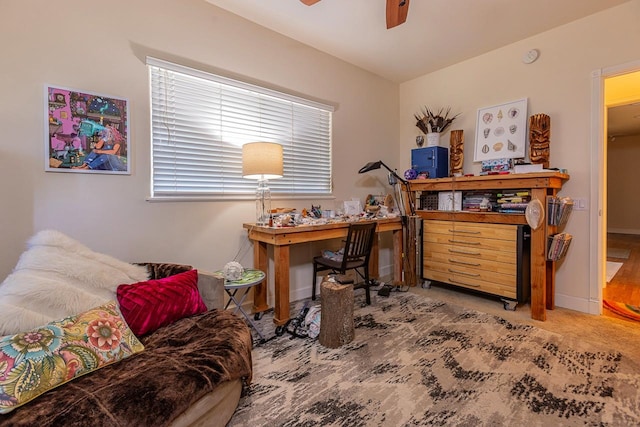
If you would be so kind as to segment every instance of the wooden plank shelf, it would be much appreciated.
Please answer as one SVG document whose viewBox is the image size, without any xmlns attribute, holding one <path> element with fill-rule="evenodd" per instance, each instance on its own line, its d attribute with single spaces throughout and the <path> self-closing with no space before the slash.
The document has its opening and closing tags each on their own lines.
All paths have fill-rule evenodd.
<svg viewBox="0 0 640 427">
<path fill-rule="evenodd" d="M 531 200 L 538 199 L 547 213 L 547 196 L 556 196 L 563 185 L 570 178 L 568 174 L 557 172 L 534 173 L 459 177 L 411 180 L 405 188 L 408 197 L 415 203 L 417 192 L 462 191 L 520 189 L 531 189 Z M 546 309 L 554 309 L 555 279 L 555 262 L 546 260 L 547 238 L 558 230 L 556 226 L 547 225 L 546 222 L 535 230 L 531 230 L 531 252 L 530 256 L 531 278 L 531 315 L 533 319 L 544 321 L 546 317 Z M 526 224 L 526 220 L 523 214 L 510 214 L 487 212 L 441 211 L 432 211 L 420 210 L 416 213 L 424 219 L 436 219 L 452 221 L 511 224 Z"/>
</svg>

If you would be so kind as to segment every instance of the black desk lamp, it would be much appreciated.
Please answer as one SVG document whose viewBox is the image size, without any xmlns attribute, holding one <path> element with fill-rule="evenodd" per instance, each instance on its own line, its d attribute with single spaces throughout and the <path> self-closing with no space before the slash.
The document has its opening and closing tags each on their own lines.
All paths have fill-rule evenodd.
<svg viewBox="0 0 640 427">
<path fill-rule="evenodd" d="M 392 169 L 383 162 L 381 161 L 377 161 L 373 162 L 369 162 L 358 171 L 358 173 L 364 173 L 383 167 L 389 171 L 388 178 L 389 185 L 395 186 L 399 181 L 405 186 L 408 194 L 410 213 L 411 216 L 415 215 L 415 211 L 410 193 L 410 185 L 408 181 L 401 177 Z M 406 210 L 404 204 L 404 199 L 400 191 L 398 195 L 401 201 L 403 209 L 403 215 L 406 215 Z"/>
</svg>

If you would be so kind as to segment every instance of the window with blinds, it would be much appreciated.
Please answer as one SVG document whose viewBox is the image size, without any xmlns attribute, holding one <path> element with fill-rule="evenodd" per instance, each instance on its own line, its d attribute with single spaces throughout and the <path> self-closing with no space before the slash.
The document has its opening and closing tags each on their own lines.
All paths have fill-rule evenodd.
<svg viewBox="0 0 640 427">
<path fill-rule="evenodd" d="M 256 181 L 242 178 L 242 145 L 249 142 L 265 141 L 283 145 L 284 174 L 282 178 L 268 181 L 273 195 L 322 197 L 331 195 L 331 132 L 333 107 L 309 100 L 153 58 L 146 58 L 150 74 L 152 141 L 152 198 L 188 199 L 211 198 L 241 198 L 255 195 Z"/>
</svg>

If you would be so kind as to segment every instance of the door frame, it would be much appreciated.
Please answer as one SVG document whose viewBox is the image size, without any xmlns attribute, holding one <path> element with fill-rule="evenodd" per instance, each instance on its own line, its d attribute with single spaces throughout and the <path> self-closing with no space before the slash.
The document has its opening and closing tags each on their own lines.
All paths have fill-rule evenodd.
<svg viewBox="0 0 640 427">
<path fill-rule="evenodd" d="M 607 165 L 606 136 L 607 127 L 604 91 L 604 81 L 608 78 L 629 73 L 640 71 L 640 60 L 624 64 L 595 70 L 591 74 L 592 80 L 591 103 L 591 129 L 590 136 L 591 166 L 589 217 L 590 242 L 589 263 L 589 313 L 601 315 L 603 302 L 603 287 L 606 283 L 606 221 L 607 217 L 606 206 Z"/>
</svg>

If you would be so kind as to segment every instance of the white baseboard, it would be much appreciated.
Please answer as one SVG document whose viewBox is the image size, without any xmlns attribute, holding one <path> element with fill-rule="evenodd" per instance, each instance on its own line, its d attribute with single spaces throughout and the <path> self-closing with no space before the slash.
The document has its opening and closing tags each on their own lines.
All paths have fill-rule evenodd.
<svg viewBox="0 0 640 427">
<path fill-rule="evenodd" d="M 610 233 L 627 234 L 636 235 L 640 235 L 640 229 L 633 229 L 613 228 L 607 228 L 607 232 Z"/>
<path fill-rule="evenodd" d="M 589 314 L 600 315 L 602 306 L 601 301 L 597 300 L 592 300 L 566 295 L 560 294 L 556 294 L 555 299 L 556 306 L 573 310 Z"/>
</svg>

